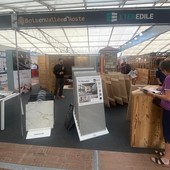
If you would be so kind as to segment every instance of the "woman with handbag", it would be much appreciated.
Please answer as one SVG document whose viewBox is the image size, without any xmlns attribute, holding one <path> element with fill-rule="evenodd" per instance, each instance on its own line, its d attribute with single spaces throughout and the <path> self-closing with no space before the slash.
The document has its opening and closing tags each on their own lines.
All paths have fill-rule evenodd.
<svg viewBox="0 0 170 170">
<path fill-rule="evenodd" d="M 160 66 L 161 71 L 166 75 L 166 77 L 165 79 L 161 90 L 161 94 L 156 94 L 148 91 L 146 94 L 161 99 L 161 101 L 160 105 L 163 109 L 162 120 L 162 124 L 163 134 L 165 142 L 165 151 L 163 155 L 158 157 L 151 157 L 151 160 L 155 163 L 159 164 L 160 165 L 170 165 L 170 60 L 165 60 L 161 62 L 159 66 Z"/>
</svg>

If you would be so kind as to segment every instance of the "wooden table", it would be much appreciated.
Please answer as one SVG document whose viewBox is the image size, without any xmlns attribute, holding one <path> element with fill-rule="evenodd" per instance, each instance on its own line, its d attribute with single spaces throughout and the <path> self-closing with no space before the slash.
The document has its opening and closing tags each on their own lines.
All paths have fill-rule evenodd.
<svg viewBox="0 0 170 170">
<path fill-rule="evenodd" d="M 131 103 L 129 103 L 131 106 L 131 123 L 130 138 L 131 146 L 133 147 L 152 148 L 163 148 L 164 146 L 164 142 L 162 134 L 162 108 L 159 107 L 153 104 L 152 101 L 153 97 L 145 95 L 143 92 L 138 89 L 138 90 L 133 91 L 131 97 Z M 146 88 L 155 88 L 156 90 L 157 86 L 146 86 Z"/>
</svg>

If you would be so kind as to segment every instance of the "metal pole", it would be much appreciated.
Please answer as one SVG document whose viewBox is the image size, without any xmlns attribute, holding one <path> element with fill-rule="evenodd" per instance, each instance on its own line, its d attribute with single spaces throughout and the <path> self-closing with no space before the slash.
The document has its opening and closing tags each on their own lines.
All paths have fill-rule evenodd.
<svg viewBox="0 0 170 170">
<path fill-rule="evenodd" d="M 16 49 L 16 53 L 17 67 L 18 82 L 18 88 L 19 96 L 18 97 L 19 101 L 18 99 L 20 108 L 21 123 L 21 135 L 23 136 L 24 135 L 23 132 L 23 122 L 22 111 L 23 107 L 22 109 L 22 104 L 21 100 L 22 100 L 21 96 L 21 92 L 20 79 L 19 65 L 18 50 L 18 46 L 17 35 L 17 31 L 15 28 L 15 39 Z"/>
<path fill-rule="evenodd" d="M 17 64 L 17 68 L 18 82 L 18 89 L 19 93 L 21 93 L 20 84 L 20 80 L 19 69 L 19 65 L 18 52 L 18 46 L 17 35 L 17 31 L 15 28 L 15 36 L 16 50 L 16 54 Z"/>
</svg>

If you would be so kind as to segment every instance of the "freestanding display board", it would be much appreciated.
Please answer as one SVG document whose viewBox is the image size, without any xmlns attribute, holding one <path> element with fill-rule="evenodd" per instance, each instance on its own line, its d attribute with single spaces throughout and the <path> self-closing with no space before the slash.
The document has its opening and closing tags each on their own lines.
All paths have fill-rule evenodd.
<svg viewBox="0 0 170 170">
<path fill-rule="evenodd" d="M 74 67 L 76 66 L 72 67 L 72 71 L 73 85 L 74 86 L 73 89 L 73 93 L 74 99 L 73 97 L 74 102 L 74 106 L 78 105 L 77 104 L 77 98 L 74 96 L 77 96 L 77 92 L 74 87 L 76 86 L 76 82 L 75 84 L 76 80 L 75 77 L 75 73 L 79 73 L 77 72 L 84 73 L 90 73 L 88 72 L 92 73 L 90 72 L 96 73 L 95 67 Z M 75 107 L 75 114 L 77 115 L 75 115 L 77 118 L 77 120 L 79 115 L 77 114 L 78 112 L 78 107 Z"/>
<path fill-rule="evenodd" d="M 30 54 L 27 52 L 22 51 L 18 51 L 18 58 L 19 64 L 18 69 L 19 67 L 20 84 L 21 92 L 28 92 L 31 88 L 31 71 L 30 64 L 31 66 L 30 58 Z M 13 91 L 14 90 L 18 90 L 19 85 L 18 84 L 18 75 L 17 64 L 17 60 L 16 51 L 14 50 L 6 50 L 6 54 L 7 68 L 8 86 L 8 89 Z"/>
<path fill-rule="evenodd" d="M 7 73 L 6 57 L 6 55 L 4 51 L 0 51 L 0 90 L 8 90 L 8 86 Z"/>
<path fill-rule="evenodd" d="M 100 75 L 94 71 L 88 71 L 90 72 L 85 71 L 81 71 L 79 72 L 74 72 L 74 95 L 75 103 L 74 101 L 75 107 L 75 112 L 74 117 L 80 141 L 86 140 L 92 138 L 103 135 L 108 133 L 108 131 L 106 127 L 105 118 L 104 108 L 103 99 L 102 83 L 101 80 Z"/>
</svg>

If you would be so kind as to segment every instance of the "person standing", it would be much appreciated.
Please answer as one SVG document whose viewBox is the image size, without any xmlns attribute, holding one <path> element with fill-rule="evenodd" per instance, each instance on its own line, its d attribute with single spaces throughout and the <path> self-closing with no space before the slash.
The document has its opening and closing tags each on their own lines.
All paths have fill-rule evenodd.
<svg viewBox="0 0 170 170">
<path fill-rule="evenodd" d="M 64 94 L 63 96 L 63 92 L 64 82 L 65 82 L 64 77 L 66 70 L 63 64 L 63 59 L 61 58 L 59 58 L 59 63 L 55 65 L 53 69 L 53 73 L 55 74 L 56 80 L 54 92 L 55 99 L 57 97 L 64 99 L 62 98 L 65 98 Z"/>
<path fill-rule="evenodd" d="M 146 94 L 161 99 L 161 104 L 160 104 L 163 109 L 162 119 L 162 123 L 163 135 L 165 142 L 165 151 L 163 155 L 164 156 L 158 157 L 151 157 L 151 160 L 155 163 L 161 165 L 161 164 L 166 165 L 170 165 L 170 60 L 165 60 L 161 62 L 159 66 L 162 72 L 163 73 L 167 76 L 166 77 L 162 86 L 161 90 L 161 94 L 156 94 L 151 92 L 147 92 Z"/>
<path fill-rule="evenodd" d="M 120 70 L 122 74 L 128 74 L 131 70 L 131 66 L 125 62 L 121 63 L 121 65 Z"/>
<path fill-rule="evenodd" d="M 158 85 L 162 86 L 166 76 L 165 76 L 164 72 L 163 74 L 159 67 L 160 61 L 160 60 L 159 58 L 156 62 L 157 67 L 156 74 L 156 79 L 158 83 Z"/>
<path fill-rule="evenodd" d="M 138 72 L 137 71 L 133 66 L 131 70 L 128 74 L 129 75 L 132 82 L 132 85 L 135 85 L 136 84 L 137 76 Z"/>
</svg>

